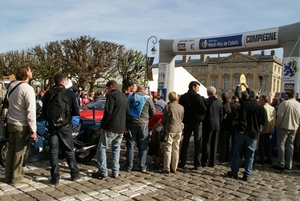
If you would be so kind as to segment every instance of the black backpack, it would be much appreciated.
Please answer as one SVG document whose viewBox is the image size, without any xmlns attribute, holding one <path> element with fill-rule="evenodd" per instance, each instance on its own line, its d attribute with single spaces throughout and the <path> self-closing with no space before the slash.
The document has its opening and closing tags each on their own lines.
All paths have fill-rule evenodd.
<svg viewBox="0 0 300 201">
<path fill-rule="evenodd" d="M 67 89 L 63 89 L 62 91 L 59 91 L 52 89 L 49 90 L 50 96 L 51 96 L 47 106 L 47 119 L 50 124 L 56 128 L 59 128 L 67 125 L 70 124 L 71 120 L 70 107 L 68 103 L 68 100 L 66 96 Z"/>
</svg>

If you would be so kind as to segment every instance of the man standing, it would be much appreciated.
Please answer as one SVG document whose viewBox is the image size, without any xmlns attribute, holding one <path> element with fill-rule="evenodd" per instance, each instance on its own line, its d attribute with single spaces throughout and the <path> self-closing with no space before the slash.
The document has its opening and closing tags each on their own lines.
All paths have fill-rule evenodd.
<svg viewBox="0 0 300 201">
<path fill-rule="evenodd" d="M 217 149 L 218 143 L 219 133 L 221 125 L 221 123 L 223 119 L 223 109 L 222 102 L 216 98 L 216 88 L 212 86 L 208 86 L 210 87 L 207 87 L 207 93 L 208 97 L 209 98 L 205 99 L 205 104 L 207 108 L 207 111 L 205 117 L 203 121 L 203 128 L 202 126 L 203 136 L 202 151 L 201 166 L 205 167 L 207 164 L 208 160 L 208 156 L 210 156 L 208 167 L 214 167 L 216 160 Z"/>
<path fill-rule="evenodd" d="M 196 82 L 197 81 L 193 81 L 189 83 L 189 88 L 188 92 L 184 94 L 180 97 L 179 102 L 184 108 L 184 116 L 183 121 L 184 125 L 183 138 L 183 142 L 180 153 L 180 162 L 178 167 L 183 169 L 186 164 L 187 156 L 187 152 L 191 135 L 194 133 L 194 168 L 198 170 L 200 166 L 201 154 L 201 142 L 202 136 L 200 132 L 200 125 L 204 118 L 206 110 L 207 110 L 202 97 L 197 93 L 199 91 L 200 83 Z"/>
<path fill-rule="evenodd" d="M 30 132 L 30 138 L 34 140 L 37 138 L 36 133 L 36 109 L 35 94 L 33 89 L 28 83 L 32 77 L 32 73 L 30 68 L 28 64 L 23 64 L 17 68 L 15 76 L 16 76 L 16 80 L 11 83 L 8 89 L 8 94 L 11 90 L 11 93 L 8 98 L 9 104 L 9 108 L 7 118 L 7 122 L 9 137 L 9 145 L 7 154 L 6 158 L 5 173 L 5 182 L 8 183 L 18 184 L 19 183 L 30 183 L 31 180 L 24 178 L 24 170 L 22 166 L 28 142 L 26 138 Z"/>
<path fill-rule="evenodd" d="M 128 126 L 128 130 L 129 132 L 126 137 L 126 145 L 127 149 L 126 156 L 126 167 L 125 167 L 127 171 L 131 171 L 133 167 L 134 154 L 134 150 L 136 143 L 139 150 L 139 154 L 140 161 L 139 168 L 141 172 L 146 172 L 147 165 L 146 163 L 148 140 L 148 132 L 149 132 L 148 128 L 149 116 L 154 116 L 156 111 L 154 104 L 150 96 L 147 95 L 144 86 L 138 85 L 136 93 L 132 92 L 128 95 L 128 101 L 130 109 L 130 116 Z"/>
<path fill-rule="evenodd" d="M 52 89 L 48 90 L 44 96 L 43 101 L 42 113 L 44 118 L 49 122 L 49 132 L 50 136 L 49 140 L 50 154 L 50 164 L 51 168 L 50 170 L 51 176 L 50 183 L 53 185 L 58 185 L 60 177 L 58 156 L 59 154 L 59 147 L 62 147 L 66 155 L 66 159 L 71 172 L 71 180 L 76 181 L 80 178 L 79 171 L 76 162 L 74 151 L 74 147 L 72 133 L 72 124 L 71 122 L 72 116 L 79 116 L 79 109 L 75 93 L 71 90 L 65 89 L 66 82 L 66 78 L 63 74 L 59 73 L 54 76 L 54 80 L 55 84 Z M 53 117 L 53 112 L 58 108 L 53 106 L 53 102 L 56 102 L 55 98 L 60 95 L 65 103 L 61 109 L 65 115 L 61 118 L 65 120 L 62 125 L 59 125 Z M 59 111 L 55 113 L 60 113 Z"/>
<path fill-rule="evenodd" d="M 100 135 L 97 157 L 98 171 L 92 174 L 93 178 L 101 178 L 107 177 L 107 168 L 106 151 L 110 142 L 112 145 L 112 178 L 117 178 L 119 175 L 119 165 L 120 149 L 120 145 L 122 141 L 126 119 L 127 114 L 128 116 L 129 110 L 126 95 L 118 90 L 118 85 L 116 81 L 112 80 L 106 83 L 106 87 L 107 95 L 105 109 L 103 118 L 101 122 Z"/>
<path fill-rule="evenodd" d="M 277 165 L 273 165 L 272 168 L 282 170 L 285 168 L 289 170 L 292 168 L 293 160 L 294 143 L 295 135 L 299 126 L 300 116 L 300 103 L 295 100 L 296 95 L 295 92 L 286 92 L 285 95 L 287 99 L 281 103 L 279 105 L 277 113 L 276 125 L 277 127 L 277 142 L 278 158 Z M 286 148 L 286 153 L 285 151 Z"/>
<path fill-rule="evenodd" d="M 245 161 L 244 165 L 245 171 L 243 174 L 243 180 L 247 181 L 249 176 L 251 175 L 253 165 L 254 155 L 256 147 L 257 139 L 262 128 L 266 124 L 267 120 L 267 116 L 266 111 L 263 106 L 256 101 L 256 94 L 252 91 L 250 91 L 249 98 L 245 97 L 245 101 L 242 102 L 240 107 L 238 135 L 237 134 L 236 144 L 233 155 L 231 165 L 231 171 L 227 172 L 227 175 L 231 177 L 236 179 L 238 178 L 240 154 L 245 147 Z"/>
<path fill-rule="evenodd" d="M 266 162 L 269 164 L 272 164 L 272 159 L 270 141 L 270 137 L 271 137 L 273 132 L 274 132 L 275 121 L 276 117 L 276 113 L 275 108 L 268 104 L 268 97 L 265 95 L 261 95 L 259 98 L 259 102 L 263 105 L 267 113 L 267 122 L 263 129 L 260 133 L 258 149 L 259 149 L 259 153 L 260 159 L 258 162 L 263 165 L 265 161 L 264 157 L 266 156 L 267 158 Z"/>
</svg>

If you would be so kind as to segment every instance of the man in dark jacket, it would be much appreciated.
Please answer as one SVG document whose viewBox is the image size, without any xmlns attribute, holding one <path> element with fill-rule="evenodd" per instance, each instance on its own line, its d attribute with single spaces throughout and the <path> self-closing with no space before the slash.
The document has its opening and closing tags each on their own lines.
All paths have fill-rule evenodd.
<svg viewBox="0 0 300 201">
<path fill-rule="evenodd" d="M 128 116 L 129 110 L 127 102 L 127 98 L 125 94 L 118 90 L 118 85 L 116 81 L 112 80 L 107 82 L 106 86 L 107 90 L 107 94 L 105 109 L 103 118 L 101 122 L 100 137 L 97 156 L 98 172 L 92 174 L 93 178 L 101 178 L 107 177 L 107 170 L 106 151 L 108 147 L 109 143 L 112 143 L 112 178 L 117 178 L 119 175 L 119 170 L 120 166 L 119 163 L 120 149 L 120 145 L 122 141 L 126 119 L 127 114 Z"/>
<path fill-rule="evenodd" d="M 59 182 L 60 177 L 59 170 L 59 163 L 58 159 L 59 149 L 59 145 L 61 142 L 61 147 L 63 147 L 66 154 L 66 159 L 68 164 L 71 171 L 71 180 L 74 181 L 78 180 L 80 176 L 79 171 L 77 166 L 75 157 L 73 140 L 72 133 L 72 127 L 71 118 L 69 118 L 69 124 L 58 128 L 53 125 L 51 120 L 48 119 L 49 125 L 49 129 L 50 137 L 49 141 L 50 153 L 51 178 L 50 183 L 56 186 Z M 75 93 L 71 90 L 67 90 L 65 94 L 68 100 L 68 104 L 70 109 L 70 116 L 79 116 L 79 110 Z M 55 84 L 53 87 L 53 91 L 60 92 L 67 89 L 65 89 L 66 82 L 66 78 L 63 74 L 59 73 L 54 76 L 54 80 Z M 42 114 L 45 119 L 47 119 L 48 104 L 51 100 L 51 96 L 50 91 L 47 91 L 42 101 L 43 101 Z"/>
<path fill-rule="evenodd" d="M 203 122 L 203 126 L 202 128 L 203 132 L 202 155 L 201 162 L 201 166 L 205 167 L 207 165 L 208 159 L 208 154 L 210 157 L 208 166 L 210 167 L 214 167 L 216 160 L 217 149 L 220 127 L 221 127 L 221 123 L 223 119 L 223 113 L 222 102 L 216 98 L 216 88 L 212 86 L 208 86 L 210 87 L 207 87 L 207 94 L 209 98 L 205 99 L 205 104 L 207 108 L 207 111 Z"/>
<path fill-rule="evenodd" d="M 179 102 L 184 108 L 184 119 L 183 117 L 184 129 L 183 133 L 184 135 L 183 142 L 180 153 L 180 162 L 178 166 L 180 168 L 184 168 L 187 158 L 187 150 L 189 145 L 189 141 L 192 133 L 194 133 L 194 168 L 198 170 L 200 166 L 201 154 L 201 145 L 202 135 L 200 132 L 200 125 L 203 120 L 206 111 L 206 107 L 204 103 L 203 98 L 197 93 L 201 84 L 195 81 L 191 81 L 189 85 L 189 89 L 187 93 L 184 94 L 180 97 Z"/>
<path fill-rule="evenodd" d="M 266 111 L 263 106 L 256 101 L 256 94 L 252 91 L 250 91 L 249 98 L 241 103 L 239 117 L 239 127 L 238 129 L 239 133 L 236 140 L 236 146 L 233 154 L 231 166 L 231 170 L 227 174 L 231 177 L 237 179 L 239 170 L 239 163 L 241 150 L 245 147 L 246 151 L 245 156 L 245 161 L 244 165 L 245 171 L 243 174 L 243 181 L 247 181 L 252 171 L 254 155 L 256 148 L 257 139 L 261 130 L 262 130 L 262 126 L 266 124 L 267 120 L 267 115 Z"/>
</svg>

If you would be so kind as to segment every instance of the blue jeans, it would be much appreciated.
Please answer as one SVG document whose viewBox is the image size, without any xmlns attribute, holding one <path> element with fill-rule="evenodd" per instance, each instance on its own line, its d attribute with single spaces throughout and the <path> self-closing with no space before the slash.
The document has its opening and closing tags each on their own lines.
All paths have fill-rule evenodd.
<svg viewBox="0 0 300 201">
<path fill-rule="evenodd" d="M 240 132 L 237 136 L 236 140 L 236 144 L 233 155 L 232 159 L 231 168 L 232 173 L 236 176 L 238 175 L 239 169 L 240 154 L 244 146 L 246 150 L 245 157 L 244 169 L 245 169 L 244 175 L 248 176 L 247 177 L 251 175 L 253 165 L 254 157 L 256 146 L 257 140 L 255 139 L 253 139 L 246 134 L 240 134 Z"/>
<path fill-rule="evenodd" d="M 110 142 L 112 145 L 112 175 L 117 176 L 119 175 L 119 171 L 120 165 L 119 166 L 120 150 L 120 146 L 122 141 L 123 135 L 123 133 L 114 133 L 110 131 L 106 130 L 104 130 L 103 134 L 100 136 L 98 148 L 97 157 L 98 171 L 101 175 L 106 176 L 107 176 L 107 168 L 106 151 Z"/>
<path fill-rule="evenodd" d="M 50 171 L 52 179 L 56 180 L 57 182 L 60 178 L 59 167 L 59 162 L 58 157 L 60 149 L 64 152 L 66 156 L 66 160 L 71 172 L 71 178 L 75 178 L 79 175 L 79 171 L 77 166 L 75 157 L 73 140 L 71 130 L 71 125 L 68 125 L 57 130 L 51 131 L 50 132 L 49 142 L 50 152 L 50 163 L 51 169 Z"/>
<path fill-rule="evenodd" d="M 147 156 L 148 136 L 148 125 L 144 125 L 142 126 L 132 126 L 128 128 L 131 132 L 131 136 L 129 133 L 126 137 L 126 145 L 127 149 L 126 156 L 126 169 L 130 171 L 133 167 L 134 153 L 136 143 L 139 151 L 138 157 L 139 155 L 140 162 L 139 167 L 140 171 L 146 170 L 147 166 L 146 162 Z"/>
</svg>

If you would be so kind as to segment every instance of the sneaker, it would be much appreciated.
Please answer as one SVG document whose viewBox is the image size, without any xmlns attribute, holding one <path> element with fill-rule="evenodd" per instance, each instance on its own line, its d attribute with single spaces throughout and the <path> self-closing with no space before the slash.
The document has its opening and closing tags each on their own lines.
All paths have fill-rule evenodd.
<svg viewBox="0 0 300 201">
<path fill-rule="evenodd" d="M 55 185 L 55 186 L 59 184 L 59 180 L 57 180 L 53 178 L 50 179 L 50 183 L 51 185 Z"/>
<path fill-rule="evenodd" d="M 108 176 L 106 175 L 101 174 L 98 172 L 94 173 L 93 172 L 91 176 L 94 178 L 101 179 L 102 179 Z"/>
<path fill-rule="evenodd" d="M 116 179 L 120 176 L 116 174 L 117 175 L 112 175 L 111 177 Z"/>
<path fill-rule="evenodd" d="M 12 181 L 12 184 L 28 184 L 32 182 L 32 180 L 31 179 L 23 178 L 22 179 L 14 181 Z"/>
<path fill-rule="evenodd" d="M 234 174 L 230 171 L 228 171 L 227 174 L 229 177 L 236 179 L 238 179 L 238 176 Z"/>
<path fill-rule="evenodd" d="M 148 170 L 144 169 L 139 172 L 143 173 L 147 173 L 147 171 Z"/>
<path fill-rule="evenodd" d="M 71 181 L 77 182 L 81 177 L 79 174 L 75 177 L 71 177 Z"/>
</svg>

